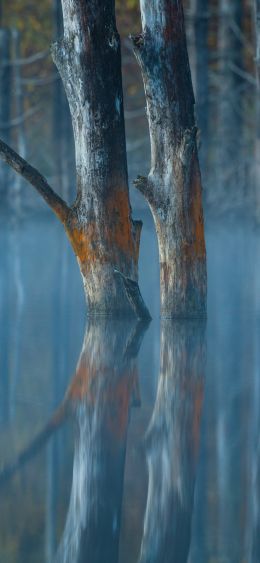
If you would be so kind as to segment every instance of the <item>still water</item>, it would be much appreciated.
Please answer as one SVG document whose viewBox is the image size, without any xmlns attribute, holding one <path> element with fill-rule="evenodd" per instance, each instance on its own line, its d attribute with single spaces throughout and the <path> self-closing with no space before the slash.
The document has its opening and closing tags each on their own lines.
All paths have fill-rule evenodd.
<svg viewBox="0 0 260 563">
<path fill-rule="evenodd" d="M 140 263 L 140 274 L 142 291 L 153 317 L 149 326 L 140 323 L 115 321 L 87 322 L 83 292 L 75 258 L 65 240 L 61 227 L 50 219 L 41 216 L 14 221 L 9 217 L 1 220 L 0 247 L 1 262 L 0 377 L 0 563 L 260 563 L 260 457 L 259 434 L 260 410 L 260 231 L 246 222 L 208 223 L 207 230 L 208 272 L 208 323 L 159 321 L 159 291 L 157 250 L 150 217 L 145 217 Z"/>
</svg>

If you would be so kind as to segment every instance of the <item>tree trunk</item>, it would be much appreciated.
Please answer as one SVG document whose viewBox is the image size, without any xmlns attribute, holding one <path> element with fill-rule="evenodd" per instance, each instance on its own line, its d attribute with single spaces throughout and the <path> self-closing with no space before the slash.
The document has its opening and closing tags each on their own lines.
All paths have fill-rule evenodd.
<svg viewBox="0 0 260 563">
<path fill-rule="evenodd" d="M 258 90 L 259 92 L 260 86 L 260 0 L 255 0 L 255 24 L 256 44 L 256 68 L 257 76 Z"/>
<path fill-rule="evenodd" d="M 54 81 L 53 88 L 53 152 L 55 163 L 55 174 L 56 182 L 59 186 L 59 190 L 63 198 L 67 201 L 71 201 L 75 193 L 75 180 L 73 172 L 75 165 L 74 160 L 73 137 L 69 107 L 61 77 L 59 80 Z M 62 9 L 60 0 L 53 0 L 53 36 L 55 41 L 59 40 L 63 35 L 63 22 Z"/>
<path fill-rule="evenodd" d="M 182 4 L 176 0 L 141 0 L 142 26 L 143 33 L 133 38 L 134 50 L 141 67 L 146 95 L 151 144 L 151 168 L 148 178 L 138 177 L 136 186 L 148 200 L 154 218 L 159 244 L 161 295 L 161 314 L 165 317 L 198 317 L 206 315 L 206 256 L 204 236 L 201 181 L 196 142 L 196 130 L 194 118 L 194 99 L 188 58 Z"/>
<path fill-rule="evenodd" d="M 228 208 L 233 209 L 243 203 L 243 196 L 245 172 L 245 164 L 242 155 L 243 140 L 242 107 L 242 98 L 241 87 L 243 81 L 236 71 L 243 66 L 243 61 L 241 41 L 237 34 L 237 30 L 241 30 L 242 16 L 242 0 L 220 0 L 220 8 L 218 27 L 219 81 L 218 135 L 218 157 L 217 168 L 218 182 L 217 199 L 218 209 L 224 210 Z"/>
<path fill-rule="evenodd" d="M 72 208 L 65 226 L 78 260 L 87 298 L 89 314 L 94 316 L 103 315 L 128 315 L 131 310 L 122 279 L 114 274 L 115 269 L 127 277 L 137 282 L 139 246 L 141 223 L 132 221 L 128 187 L 122 91 L 120 41 L 116 27 L 113 0 L 108 0 L 103 6 L 96 0 L 85 2 L 62 0 L 64 27 L 64 37 L 53 46 L 53 57 L 62 78 L 70 107 L 75 144 L 77 183 L 77 199 Z"/>
<path fill-rule="evenodd" d="M 256 186 L 255 188 L 256 194 L 256 205 L 257 209 L 258 217 L 260 216 L 260 198 L 259 193 L 260 171 L 260 0 L 255 0 L 255 27 L 256 49 L 256 75 L 257 79 L 256 104 L 256 130 L 255 153 L 256 164 L 255 169 L 255 178 L 254 178 Z"/>
<path fill-rule="evenodd" d="M 2 28 L 0 31 L 0 135 L 3 140 L 8 143 L 10 140 L 10 130 L 11 108 L 11 33 L 8 29 Z M 8 186 L 10 177 L 10 170 L 1 164 L 0 169 L 0 193 L 2 209 L 9 202 Z"/>
<path fill-rule="evenodd" d="M 206 352 L 205 347 L 205 324 L 200 322 L 181 323 L 168 320 L 162 322 L 161 333 L 161 364 L 156 401 L 147 434 L 146 451 L 149 478 L 146 509 L 144 521 L 144 530 L 141 549 L 140 563 L 170 563 L 174 561 L 181 563 L 187 562 L 191 538 L 191 528 L 196 471 L 200 433 L 200 421 L 203 401 Z"/>
<path fill-rule="evenodd" d="M 202 176 L 207 173 L 208 148 L 209 106 L 209 59 L 208 36 L 208 27 L 209 9 L 208 0 L 196 0 L 196 12 L 194 15 L 195 37 L 196 61 L 196 114 L 199 130 L 200 128 L 200 142 L 201 146 L 200 151 L 200 157 L 202 173 Z"/>
</svg>

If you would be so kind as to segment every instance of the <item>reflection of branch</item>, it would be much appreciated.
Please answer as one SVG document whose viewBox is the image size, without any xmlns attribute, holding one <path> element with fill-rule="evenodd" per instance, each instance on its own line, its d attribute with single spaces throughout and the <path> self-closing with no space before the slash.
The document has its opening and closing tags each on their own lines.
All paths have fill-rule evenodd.
<svg viewBox="0 0 260 563">
<path fill-rule="evenodd" d="M 86 367 L 88 360 L 88 354 L 85 353 L 85 339 L 83 349 L 77 369 L 67 390 L 63 401 L 40 432 L 32 440 L 17 456 L 12 462 L 4 466 L 0 470 L 0 487 L 13 476 L 16 471 L 33 458 L 48 441 L 53 434 L 65 421 L 70 411 L 70 406 L 76 402 L 74 400 L 86 398 L 92 394 L 91 385 L 85 385 L 83 380 L 88 374 Z M 136 323 L 126 343 L 124 352 L 122 356 L 122 360 L 127 363 L 136 358 L 138 354 L 143 338 L 145 332 L 149 325 L 149 321 L 142 320 Z M 139 392 L 138 379 L 134 383 L 132 395 L 132 406 L 140 406 L 140 394 Z M 90 323 L 87 334 L 89 337 L 95 335 L 95 329 L 99 328 L 103 325 L 91 325 Z M 92 376 L 98 376 L 94 369 L 92 369 Z M 93 349 L 92 340 L 91 345 Z"/>
<path fill-rule="evenodd" d="M 0 471 L 0 486 L 3 486 L 6 481 L 12 477 L 15 472 L 34 457 L 47 442 L 55 431 L 60 427 L 64 420 L 67 414 L 66 403 L 64 402 L 55 412 L 47 423 L 44 427 L 35 437 L 23 451 L 9 464 L 5 465 Z"/>
<path fill-rule="evenodd" d="M 149 319 L 145 319 L 139 320 L 139 321 L 135 326 L 133 330 L 127 343 L 126 348 L 124 354 L 124 358 L 127 359 L 135 359 L 138 355 L 143 338 L 146 331 L 150 323 L 151 319 L 147 318 Z"/>
</svg>

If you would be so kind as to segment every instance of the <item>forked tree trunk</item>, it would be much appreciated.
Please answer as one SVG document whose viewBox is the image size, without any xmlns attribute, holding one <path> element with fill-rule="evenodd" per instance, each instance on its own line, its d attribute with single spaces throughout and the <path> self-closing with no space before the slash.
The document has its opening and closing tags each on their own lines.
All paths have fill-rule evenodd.
<svg viewBox="0 0 260 563">
<path fill-rule="evenodd" d="M 138 177 L 135 185 L 147 199 L 153 214 L 159 243 L 161 294 L 161 312 L 163 317 L 197 317 L 206 315 L 206 257 L 203 220 L 201 180 L 197 153 L 196 136 L 197 131 L 194 119 L 194 99 L 186 43 L 183 10 L 179 0 L 141 0 L 142 34 L 133 38 L 135 53 L 141 67 L 146 95 L 151 144 L 151 168 L 148 178 Z"/>
<path fill-rule="evenodd" d="M 108 0 L 104 3 L 94 0 L 87 2 L 72 0 L 62 0 L 64 27 L 64 38 L 53 46 L 53 57 L 63 81 L 71 112 L 75 143 L 77 183 L 77 199 L 65 226 L 78 260 L 87 297 L 90 314 L 126 314 L 131 310 L 120 276 L 115 276 L 114 269 L 118 270 L 131 279 L 137 280 L 139 245 L 141 222 L 132 222 L 128 188 L 121 71 L 120 39 L 116 28 L 114 8 L 114 0 Z"/>
<path fill-rule="evenodd" d="M 70 108 L 75 144 L 77 184 L 77 198 L 71 208 L 53 191 L 42 176 L 0 140 L 0 156 L 29 181 L 45 199 L 63 223 L 77 258 L 82 276 L 88 305 L 89 316 L 131 316 L 133 310 L 138 317 L 150 317 L 138 288 L 138 264 L 139 246 L 142 222 L 132 220 L 128 186 L 122 90 L 120 40 L 116 27 L 114 0 L 107 0 L 103 2 L 96 0 L 62 0 L 64 27 L 64 38 L 53 45 L 53 57 L 62 77 Z"/>
</svg>

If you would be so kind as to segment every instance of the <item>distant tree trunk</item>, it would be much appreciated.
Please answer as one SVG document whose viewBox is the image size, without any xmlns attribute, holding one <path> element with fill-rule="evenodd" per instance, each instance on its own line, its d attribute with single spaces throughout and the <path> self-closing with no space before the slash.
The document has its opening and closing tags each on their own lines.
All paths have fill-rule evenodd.
<svg viewBox="0 0 260 563">
<path fill-rule="evenodd" d="M 0 32 L 0 136 L 6 143 L 10 143 L 10 130 L 11 108 L 11 34 L 10 30 L 1 27 Z M 10 171 L 2 163 L 0 166 L 0 190 L 1 204 L 2 208 L 6 205 L 9 199 L 8 186 L 10 175 Z"/>
<path fill-rule="evenodd" d="M 53 153 L 55 168 L 55 172 L 56 182 L 59 186 L 62 197 L 68 201 L 70 201 L 74 195 L 75 188 L 73 174 L 73 161 L 74 159 L 72 143 L 73 135 L 71 125 L 69 107 L 61 77 L 54 82 L 53 87 Z M 53 33 L 54 41 L 61 39 L 63 35 L 63 23 L 62 8 L 60 0 L 53 0 Z"/>
<path fill-rule="evenodd" d="M 64 225 L 66 231 L 77 258 L 82 276 L 90 316 L 130 316 L 134 313 L 139 317 L 150 317 L 142 298 L 138 286 L 138 263 L 140 238 L 142 222 L 132 220 L 128 186 L 122 90 L 120 40 L 116 27 L 114 0 L 107 0 L 104 5 L 97 0 L 82 3 L 75 0 L 62 0 L 64 27 L 64 38 L 53 45 L 53 57 L 62 77 L 70 108 L 74 135 L 77 179 L 77 197 L 75 202 L 70 208 L 50 187 L 42 176 L 1 140 L 0 145 L 0 157 L 27 179 L 44 198 Z"/>
<path fill-rule="evenodd" d="M 243 65 L 241 42 L 236 31 L 241 29 L 242 15 L 242 0 L 220 0 L 220 9 L 218 25 L 219 80 L 218 138 L 218 148 L 219 156 L 217 164 L 218 186 L 218 206 L 220 210 L 233 207 L 241 204 L 243 196 L 243 189 L 244 165 L 242 157 L 243 132 L 242 123 L 242 104 L 241 87 L 242 81 L 237 72 Z"/>
<path fill-rule="evenodd" d="M 149 477 L 146 509 L 144 521 L 144 530 L 141 549 L 140 563 L 170 563 L 174 561 L 181 563 L 187 563 L 191 537 L 191 528 L 196 470 L 199 447 L 201 413 L 204 393 L 204 383 L 206 352 L 205 345 L 205 325 L 200 322 L 184 323 L 167 321 L 162 322 L 161 333 L 161 366 L 156 400 L 146 439 L 146 453 Z"/>
<path fill-rule="evenodd" d="M 10 352 L 9 341 L 11 329 L 10 308 L 11 304 L 10 293 L 10 286 L 12 282 L 11 275 L 11 267 L 10 258 L 11 254 L 10 235 L 10 228 L 8 224 L 3 223 L 3 217 L 1 217 L 2 223 L 4 227 L 1 237 L 1 301 L 0 306 L 1 310 L 0 329 L 1 350 L 0 351 L 0 385 L 1 389 L 0 412 L 0 424 L 8 422 L 11 414 L 11 404 L 10 399 L 11 395 L 10 382 Z M 10 136 L 11 101 L 11 34 L 9 30 L 4 28 L 0 28 L 0 136 L 7 142 L 9 142 Z M 10 201 L 10 197 L 8 191 L 10 176 L 10 172 L 1 162 L 0 167 L 0 198 L 2 215 Z M 0 24 L 2 13 L 2 4 L 0 1 Z"/>
<path fill-rule="evenodd" d="M 255 0 L 255 7 L 256 27 L 256 66 L 257 76 L 258 86 L 258 90 L 260 90 L 260 0 Z"/>
<path fill-rule="evenodd" d="M 206 255 L 204 233 L 200 171 L 199 167 L 196 140 L 197 131 L 194 118 L 194 99 L 187 51 L 183 13 L 181 2 L 162 0 L 141 0 L 142 34 L 133 38 L 135 53 L 141 67 L 146 95 L 151 144 L 151 168 L 148 178 L 137 177 L 136 186 L 146 198 L 153 213 L 159 244 L 161 293 L 161 314 L 165 317 L 189 317 L 206 316 Z"/>
<path fill-rule="evenodd" d="M 195 32 L 196 66 L 196 114 L 199 130 L 200 128 L 200 141 L 201 147 L 199 151 L 202 171 L 206 176 L 207 168 L 208 142 L 209 112 L 209 57 L 208 36 L 209 0 L 197 0 L 196 5 L 195 22 L 194 20 Z"/>
<path fill-rule="evenodd" d="M 256 110 L 256 143 L 255 150 L 256 162 L 255 177 L 256 189 L 255 187 L 256 195 L 256 201 L 258 214 L 260 214 L 260 198 L 259 193 L 260 171 L 260 0 L 255 0 L 255 26 L 256 48 L 256 67 L 257 87 Z"/>
</svg>

